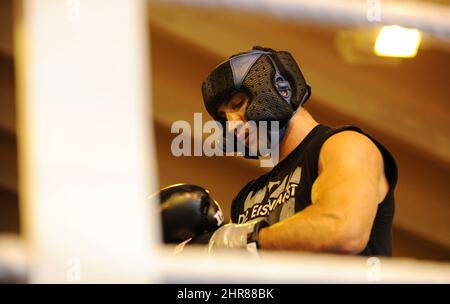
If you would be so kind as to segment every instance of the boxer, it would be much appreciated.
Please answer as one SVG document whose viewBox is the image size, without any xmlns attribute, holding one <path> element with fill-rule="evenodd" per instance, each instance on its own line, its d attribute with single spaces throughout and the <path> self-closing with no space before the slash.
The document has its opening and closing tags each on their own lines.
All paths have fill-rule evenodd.
<svg viewBox="0 0 450 304">
<path fill-rule="evenodd" d="M 356 126 L 331 127 L 317 122 L 304 107 L 311 95 L 311 90 L 292 55 L 288 52 L 254 46 L 252 50 L 236 54 L 220 64 L 207 76 L 202 85 L 202 93 L 206 110 L 223 127 L 225 139 L 231 133 L 249 148 L 248 132 L 229 128 L 228 122 L 239 122 L 244 126 L 249 122 L 279 122 L 278 140 L 270 145 L 278 145 L 280 160 L 270 171 L 247 183 L 233 199 L 231 209 L 232 223 L 218 228 L 209 241 L 209 250 L 229 248 L 254 248 L 274 250 L 278 249 L 285 250 L 388 256 L 392 255 L 392 225 L 395 205 L 394 192 L 397 180 L 397 167 L 393 156 L 383 145 Z M 224 149 L 229 149 L 231 145 L 224 145 Z"/>
</svg>

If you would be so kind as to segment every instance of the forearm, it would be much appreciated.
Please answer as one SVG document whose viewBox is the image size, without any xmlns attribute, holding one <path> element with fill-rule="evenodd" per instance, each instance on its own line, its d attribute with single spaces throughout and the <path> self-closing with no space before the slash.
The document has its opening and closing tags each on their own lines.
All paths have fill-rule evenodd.
<svg viewBox="0 0 450 304">
<path fill-rule="evenodd" d="M 312 205 L 304 210 L 284 220 L 269 227 L 262 229 L 259 234 L 259 244 L 261 249 L 274 249 L 299 250 L 321 252 L 355 253 L 360 249 L 360 245 L 352 233 L 349 233 L 349 226 L 343 215 L 328 210 L 318 205 Z"/>
</svg>

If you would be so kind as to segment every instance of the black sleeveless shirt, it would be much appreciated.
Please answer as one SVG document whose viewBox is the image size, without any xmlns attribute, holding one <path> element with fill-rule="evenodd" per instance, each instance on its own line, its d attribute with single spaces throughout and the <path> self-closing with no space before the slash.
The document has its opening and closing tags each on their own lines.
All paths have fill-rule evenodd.
<svg viewBox="0 0 450 304">
<path fill-rule="evenodd" d="M 360 254 L 367 256 L 392 256 L 392 225 L 394 213 L 394 190 L 397 180 L 397 167 L 394 159 L 387 149 L 360 129 L 353 126 L 345 126 L 334 128 L 318 124 L 288 156 L 277 164 L 271 171 L 248 183 L 233 200 L 231 210 L 231 218 L 234 223 L 244 223 L 261 217 L 266 219 L 271 225 L 299 212 L 311 204 L 311 190 L 314 182 L 318 176 L 318 163 L 320 150 L 325 141 L 334 134 L 348 130 L 359 132 L 371 139 L 376 145 L 382 154 L 384 161 L 385 174 L 389 185 L 389 190 L 384 200 L 379 204 L 367 246 Z"/>
</svg>

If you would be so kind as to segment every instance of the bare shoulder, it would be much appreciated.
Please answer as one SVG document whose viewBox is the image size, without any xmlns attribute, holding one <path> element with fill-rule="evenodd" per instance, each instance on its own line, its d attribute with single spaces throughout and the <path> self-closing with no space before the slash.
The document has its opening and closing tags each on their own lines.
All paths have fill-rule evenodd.
<svg viewBox="0 0 450 304">
<path fill-rule="evenodd" d="M 376 195 L 378 204 L 382 200 L 390 189 L 385 174 L 383 157 L 380 151 L 374 142 L 369 138 L 363 134 L 353 131 L 343 131 L 328 138 L 323 145 L 319 155 L 319 178 L 321 175 L 323 180 L 332 182 L 336 180 L 352 180 L 353 185 L 357 184 L 359 188 L 366 187 L 371 188 Z"/>
<path fill-rule="evenodd" d="M 374 166 L 378 168 L 383 164 L 383 158 L 380 151 L 373 141 L 365 135 L 355 131 L 347 130 L 349 131 L 343 131 L 333 135 L 325 141 L 320 152 L 319 159 L 319 167 L 322 168 L 326 166 L 341 164 L 353 165 L 357 166 L 370 167 Z"/>
</svg>

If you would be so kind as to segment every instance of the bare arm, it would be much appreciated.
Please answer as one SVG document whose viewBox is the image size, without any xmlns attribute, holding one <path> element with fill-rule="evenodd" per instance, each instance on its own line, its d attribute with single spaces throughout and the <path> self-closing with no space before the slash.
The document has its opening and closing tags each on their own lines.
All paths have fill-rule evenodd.
<svg viewBox="0 0 450 304">
<path fill-rule="evenodd" d="M 344 131 L 329 138 L 322 147 L 319 158 L 319 174 L 312 188 L 312 204 L 293 216 L 260 231 L 259 242 L 261 248 L 274 249 L 283 249 L 346 253 L 359 253 L 364 249 L 368 241 L 378 205 L 384 198 L 388 191 L 388 184 L 384 172 L 383 158 L 378 149 L 372 141 L 362 134 L 352 131 Z"/>
</svg>

